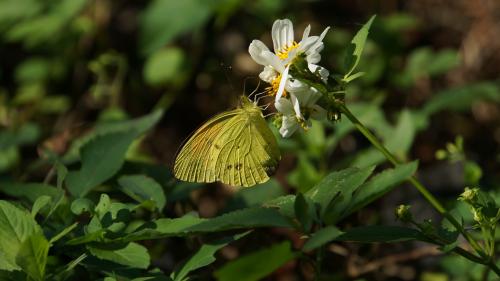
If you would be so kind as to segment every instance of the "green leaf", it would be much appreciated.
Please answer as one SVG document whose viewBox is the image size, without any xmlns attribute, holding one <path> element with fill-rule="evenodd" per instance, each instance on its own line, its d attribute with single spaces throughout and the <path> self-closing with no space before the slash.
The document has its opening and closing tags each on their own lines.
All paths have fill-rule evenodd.
<svg viewBox="0 0 500 281">
<path fill-rule="evenodd" d="M 283 189 L 279 182 L 274 179 L 271 179 L 263 184 L 259 184 L 250 188 L 246 188 L 240 189 L 233 195 L 229 199 L 224 208 L 223 214 L 227 212 L 245 208 L 258 206 L 265 202 L 283 195 L 284 193 Z M 170 196 L 169 199 L 170 202 Z"/>
<path fill-rule="evenodd" d="M 341 241 L 345 241 L 365 243 L 368 243 L 383 242 L 381 243 L 398 242 L 416 240 L 422 240 L 423 238 L 419 231 L 410 228 L 395 226 L 380 226 L 375 225 L 371 226 L 366 226 L 353 228 L 346 231 L 335 240 Z"/>
<path fill-rule="evenodd" d="M 305 243 L 303 247 L 303 251 L 310 251 L 315 249 L 335 239 L 343 233 L 342 231 L 341 231 L 337 228 L 333 226 L 328 226 L 326 227 L 321 229 L 314 233 L 309 240 Z"/>
<path fill-rule="evenodd" d="M 433 98 L 427 102 L 423 110 L 426 115 L 430 115 L 438 112 L 444 110 L 460 111 L 469 110 L 474 101 L 481 100 L 496 101 L 496 102 L 500 101 L 500 87 L 497 83 L 491 82 L 482 82 L 465 86 L 445 90 L 433 95 Z"/>
<path fill-rule="evenodd" d="M 183 67 L 185 67 L 185 57 L 183 52 L 181 49 L 173 47 L 158 50 L 149 56 L 145 64 L 144 69 L 143 75 L 145 80 L 148 84 L 152 86 L 156 86 L 164 84 L 179 78 L 179 74 Z"/>
<path fill-rule="evenodd" d="M 216 259 L 215 260 L 214 254 L 219 250 L 228 244 L 248 234 L 250 232 L 245 232 L 247 233 L 239 234 L 234 236 L 228 237 L 209 243 L 205 244 L 188 260 L 178 269 L 169 276 L 175 281 L 181 281 L 188 280 L 187 275 L 190 272 L 213 263 Z"/>
<path fill-rule="evenodd" d="M 94 202 L 89 199 L 85 198 L 76 198 L 72 203 L 70 208 L 72 213 L 76 215 L 81 215 L 82 213 L 89 212 L 93 212 L 95 207 L 95 206 Z"/>
<path fill-rule="evenodd" d="M 118 183 L 120 184 L 122 191 L 135 200 L 141 203 L 148 200 L 155 202 L 156 207 L 161 212 L 165 206 L 166 202 L 166 198 L 161 185 L 151 178 L 141 175 L 126 175 L 128 176 L 123 176 L 118 179 Z"/>
<path fill-rule="evenodd" d="M 331 173 L 324 178 L 319 183 L 306 193 L 306 196 L 310 197 L 314 203 L 319 205 L 322 216 L 326 216 L 329 220 L 333 220 L 334 217 L 346 207 L 355 189 L 361 185 L 371 174 L 373 172 L 374 166 L 362 169 L 354 168 L 350 168 Z"/>
<path fill-rule="evenodd" d="M 37 141 L 40 135 L 40 129 L 38 125 L 31 123 L 27 123 L 15 130 L 11 129 L 3 129 L 0 133 L 0 151 L 5 150 L 9 148 L 33 143 Z"/>
<path fill-rule="evenodd" d="M 4 182 L 0 182 L 0 191 L 12 197 L 25 199 L 32 204 L 40 197 L 46 195 L 51 197 L 53 201 L 57 201 L 57 200 L 64 192 L 50 185 L 45 184 L 41 183 L 24 183 Z"/>
<path fill-rule="evenodd" d="M 338 219 L 344 218 L 379 198 L 410 177 L 414 174 L 418 166 L 418 162 L 416 161 L 410 163 L 399 165 L 395 168 L 386 170 L 376 175 L 369 181 L 360 186 L 353 195 L 348 207 L 344 211 Z"/>
<path fill-rule="evenodd" d="M 233 261 L 228 262 L 221 268 L 214 273 L 214 276 L 220 281 L 231 281 L 235 280 L 242 281 L 251 281 L 260 280 L 264 277 L 273 272 L 287 262 L 295 258 L 296 254 L 291 249 L 290 241 L 288 241 L 273 245 L 269 248 L 260 250 L 241 257 Z"/>
<path fill-rule="evenodd" d="M 313 205 L 309 198 L 306 199 L 302 193 L 298 193 L 295 198 L 294 206 L 295 216 L 299 222 L 300 222 L 304 232 L 307 233 L 309 232 L 312 226 L 313 220 L 315 216 L 315 209 Z"/>
<path fill-rule="evenodd" d="M 172 219 L 160 219 L 147 223 L 135 232 L 124 237 L 122 241 L 133 241 L 149 239 L 157 239 L 172 236 L 184 236 L 190 234 L 197 233 L 214 232 L 238 229 L 244 229 L 262 227 L 293 227 L 292 222 L 281 214 L 278 210 L 269 208 L 253 207 L 228 213 L 214 218 L 208 219 L 200 218 L 187 215 L 180 218 Z"/>
<path fill-rule="evenodd" d="M 413 142 L 415 135 L 417 129 L 414 123 L 411 111 L 404 109 L 399 116 L 397 125 L 396 126 L 389 135 L 384 136 L 385 142 L 387 149 L 400 158 L 403 158 L 407 155 L 405 155 L 410 148 Z"/>
<path fill-rule="evenodd" d="M 45 207 L 46 205 L 51 204 L 52 200 L 50 196 L 44 195 L 43 195 L 36 200 L 32 207 L 31 214 L 34 219 L 35 217 L 41 209 Z"/>
<path fill-rule="evenodd" d="M 141 16 L 139 43 L 140 49 L 142 54 L 148 54 L 158 49 L 167 44 L 178 36 L 198 28 L 202 26 L 209 18 L 212 13 L 212 9 L 209 5 L 209 1 L 199 0 L 185 0 L 181 1 L 169 0 L 155 0 L 150 3 Z"/>
<path fill-rule="evenodd" d="M 0 200 L 0 254 L 0 260 L 5 261 L 0 264 L 0 269 L 5 270 L 18 270 L 20 268 L 16 262 L 16 258 L 24 242 L 29 239 L 30 236 L 41 232 L 40 227 L 29 213 L 19 209 L 7 201 Z"/>
<path fill-rule="evenodd" d="M 89 246 L 88 248 L 91 254 L 101 259 L 110 261 L 135 268 L 145 269 L 149 266 L 150 262 L 150 257 L 146 248 L 139 244 L 131 242 L 126 247 L 119 249 L 114 249 L 112 250 L 95 248 Z"/>
<path fill-rule="evenodd" d="M 232 212 L 210 219 L 204 219 L 198 224 L 193 226 L 188 229 L 191 232 L 210 232 L 234 229 L 264 227 L 291 227 L 293 226 L 290 220 L 281 215 L 281 214 L 278 210 L 269 208 L 253 207 L 255 208 L 249 208 Z"/>
<path fill-rule="evenodd" d="M 384 141 L 384 144 L 391 153 L 395 154 L 397 158 L 404 159 L 413 142 L 417 129 L 418 115 L 413 113 L 408 110 L 403 110 L 399 116 L 397 124 L 392 128 L 383 132 L 381 136 Z M 382 153 L 373 147 L 359 153 L 355 159 L 351 164 L 352 165 L 360 167 L 364 167 L 368 165 L 376 165 L 384 162 L 386 159 Z"/>
<path fill-rule="evenodd" d="M 96 138 L 103 135 L 107 135 L 113 133 L 122 133 L 134 131 L 138 136 L 144 133 L 154 126 L 159 121 L 163 115 L 163 110 L 155 110 L 147 115 L 134 119 L 122 121 L 107 121 L 98 123 L 92 132 L 72 142 L 72 143 L 68 151 L 64 156 L 62 160 L 63 163 L 67 164 L 75 162 L 80 159 L 80 151 L 83 146 Z"/>
<path fill-rule="evenodd" d="M 344 63 L 345 68 L 347 72 L 344 76 L 344 80 L 348 80 L 350 75 L 354 71 L 360 60 L 369 31 L 372 23 L 376 16 L 374 14 L 367 23 L 365 23 L 361 29 L 357 33 L 352 40 L 350 45 L 347 51 L 347 56 Z"/>
<path fill-rule="evenodd" d="M 16 257 L 16 262 L 28 276 L 34 280 L 44 280 L 45 272 L 45 267 L 47 262 L 47 258 L 49 249 L 49 243 L 45 237 L 40 233 L 35 233 L 29 237 L 22 243 L 18 253 Z"/>
<path fill-rule="evenodd" d="M 80 170 L 69 172 L 66 178 L 66 182 L 70 193 L 76 197 L 83 197 L 93 188 L 111 178 L 121 167 L 124 161 L 126 151 L 136 136 L 134 131 L 112 133 L 97 137 L 83 146 L 81 150 L 82 165 Z"/>
</svg>

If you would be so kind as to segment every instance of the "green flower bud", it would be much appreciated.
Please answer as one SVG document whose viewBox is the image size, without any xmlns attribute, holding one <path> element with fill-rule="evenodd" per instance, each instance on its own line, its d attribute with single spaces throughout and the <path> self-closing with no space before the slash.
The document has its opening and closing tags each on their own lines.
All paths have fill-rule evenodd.
<svg viewBox="0 0 500 281">
<path fill-rule="evenodd" d="M 473 205 L 478 202 L 477 201 L 479 192 L 479 189 L 477 188 L 470 188 L 466 187 L 463 193 L 459 196 L 458 200 L 463 201 L 468 204 Z"/>
<path fill-rule="evenodd" d="M 410 211 L 411 206 L 409 205 L 401 205 L 396 208 L 395 213 L 397 219 L 405 223 L 408 223 L 413 221 L 413 217 L 411 212 Z"/>
<path fill-rule="evenodd" d="M 482 208 L 472 208 L 471 210 L 472 212 L 474 221 L 475 221 L 480 224 L 484 222 L 485 222 L 485 218 L 482 212 L 481 211 Z"/>
</svg>

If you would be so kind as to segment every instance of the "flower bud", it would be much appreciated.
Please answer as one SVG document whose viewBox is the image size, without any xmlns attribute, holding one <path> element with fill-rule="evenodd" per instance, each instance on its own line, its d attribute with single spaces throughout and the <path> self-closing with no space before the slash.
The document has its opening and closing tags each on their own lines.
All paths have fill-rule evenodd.
<svg viewBox="0 0 500 281">
<path fill-rule="evenodd" d="M 458 200 L 465 201 L 463 202 L 473 205 L 478 202 L 477 201 L 479 190 L 478 188 L 470 188 L 466 187 L 463 193 L 459 196 Z"/>
<path fill-rule="evenodd" d="M 410 211 L 411 206 L 409 205 L 404 205 L 402 204 L 396 208 L 395 212 L 397 219 L 405 223 L 411 222 L 413 221 L 413 217 L 411 212 Z"/>
</svg>

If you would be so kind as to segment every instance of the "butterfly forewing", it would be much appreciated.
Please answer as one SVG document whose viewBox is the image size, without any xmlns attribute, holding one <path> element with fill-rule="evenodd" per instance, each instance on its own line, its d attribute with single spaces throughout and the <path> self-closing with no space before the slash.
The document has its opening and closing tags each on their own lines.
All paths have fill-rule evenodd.
<svg viewBox="0 0 500 281">
<path fill-rule="evenodd" d="M 242 108 L 227 112 L 212 118 L 194 133 L 181 150 L 176 159 L 174 169 L 175 176 L 181 180 L 193 182 L 210 182 L 219 181 L 234 186 L 250 186 L 267 181 L 275 169 L 280 159 L 280 153 L 274 136 L 267 125 L 259 110 L 253 104 L 246 106 L 251 106 L 253 110 Z"/>
</svg>

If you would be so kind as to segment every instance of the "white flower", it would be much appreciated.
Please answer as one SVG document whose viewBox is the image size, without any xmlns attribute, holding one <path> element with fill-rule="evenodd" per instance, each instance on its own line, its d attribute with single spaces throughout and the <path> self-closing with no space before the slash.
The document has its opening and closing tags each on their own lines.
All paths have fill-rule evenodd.
<svg viewBox="0 0 500 281">
<path fill-rule="evenodd" d="M 276 102 L 283 95 L 288 78 L 288 66 L 298 54 L 306 53 L 306 59 L 311 70 L 316 70 L 319 66 L 315 65 L 321 60 L 320 52 L 324 46 L 322 42 L 329 28 L 328 26 L 320 36 L 309 36 L 310 26 L 307 27 L 303 33 L 302 40 L 297 43 L 294 39 L 293 25 L 291 21 L 287 19 L 275 21 L 272 28 L 272 37 L 274 53 L 270 51 L 266 45 L 261 40 L 253 40 L 249 47 L 249 52 L 253 60 L 259 64 L 264 66 L 264 70 L 258 75 L 262 80 L 271 84 L 268 90 L 275 98 Z M 321 73 L 322 77 L 328 77 L 328 71 L 322 67 Z"/>
<path fill-rule="evenodd" d="M 312 88 L 289 75 L 289 66 L 298 55 L 305 54 L 308 67 L 311 72 L 315 73 L 326 83 L 329 75 L 328 70 L 316 64 L 322 59 L 320 53 L 324 46 L 323 41 L 329 27 L 324 30 L 320 36 L 309 36 L 310 30 L 310 26 L 307 27 L 303 33 L 302 40 L 297 43 L 294 39 L 293 25 L 291 21 L 287 19 L 275 21 L 272 28 L 272 39 L 274 52 L 271 52 L 265 44 L 259 40 L 253 40 L 249 47 L 249 52 L 254 61 L 265 67 L 259 75 L 260 79 L 270 84 L 267 90 L 270 94 L 275 96 L 275 106 L 278 111 L 283 114 L 283 121 L 280 132 L 283 137 L 287 137 L 294 133 L 299 127 L 306 129 L 310 126 L 308 118 L 323 118 L 327 112 L 316 104 L 321 95 L 316 89 Z"/>
<path fill-rule="evenodd" d="M 282 137 L 286 138 L 292 135 L 298 128 L 302 128 L 306 130 L 311 126 L 311 122 L 309 121 L 309 117 L 318 120 L 320 120 L 326 117 L 326 110 L 316 104 L 317 100 L 322 96 L 319 92 L 309 92 L 305 90 L 295 92 L 295 95 L 292 95 L 290 100 L 286 98 L 281 98 L 275 102 L 275 107 L 282 115 L 282 125 L 279 131 Z M 301 108 L 302 112 L 306 114 L 308 119 L 301 115 L 297 117 L 297 107 Z"/>
<path fill-rule="evenodd" d="M 280 98 L 275 104 L 276 109 L 283 114 L 282 119 L 282 125 L 279 131 L 282 137 L 286 138 L 290 136 L 300 127 L 300 123 L 299 125 L 300 120 L 296 117 L 292 103 L 287 98 Z"/>
</svg>

